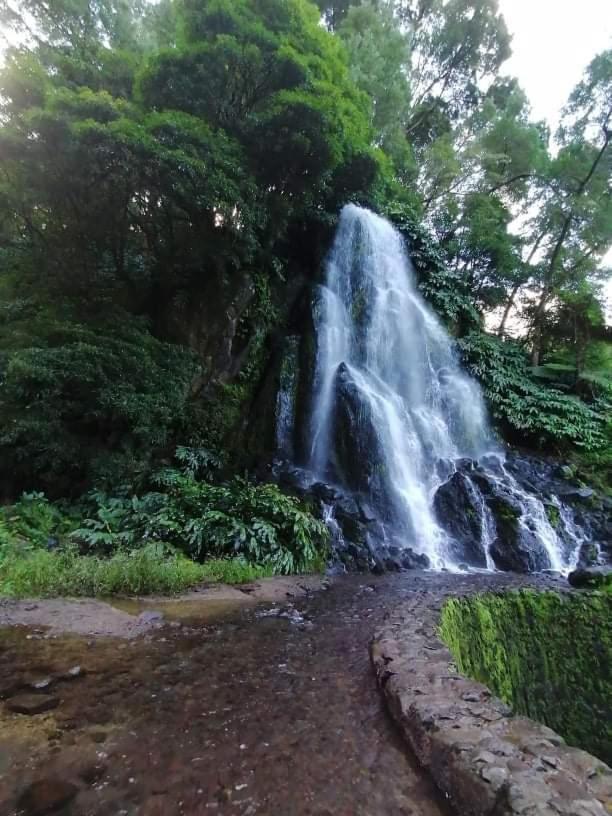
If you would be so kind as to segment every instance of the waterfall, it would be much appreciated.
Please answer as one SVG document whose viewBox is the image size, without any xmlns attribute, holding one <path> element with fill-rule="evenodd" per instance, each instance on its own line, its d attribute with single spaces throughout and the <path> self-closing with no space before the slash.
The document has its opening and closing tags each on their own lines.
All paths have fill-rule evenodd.
<svg viewBox="0 0 612 816">
<path fill-rule="evenodd" d="M 345 487 L 366 501 L 394 543 L 426 555 L 432 568 L 454 568 L 465 559 L 456 539 L 441 522 L 434 505 L 435 494 L 466 461 L 493 462 L 491 476 L 494 483 L 503 482 L 504 500 L 519 506 L 517 530 L 537 553 L 532 559 L 534 567 L 563 569 L 572 556 L 564 553 L 540 500 L 523 492 L 502 467 L 503 458 L 489 427 L 484 401 L 478 384 L 461 370 L 450 336 L 419 294 L 401 236 L 387 220 L 363 208 L 348 204 L 342 211 L 339 226 L 327 264 L 325 283 L 318 290 L 314 312 L 317 348 L 311 419 L 310 470 L 319 478 Z M 495 526 L 482 485 L 467 472 L 462 477 L 478 515 L 478 549 L 472 563 L 487 568 L 493 567 Z M 488 465 L 482 464 L 479 477 L 482 481 Z"/>
</svg>

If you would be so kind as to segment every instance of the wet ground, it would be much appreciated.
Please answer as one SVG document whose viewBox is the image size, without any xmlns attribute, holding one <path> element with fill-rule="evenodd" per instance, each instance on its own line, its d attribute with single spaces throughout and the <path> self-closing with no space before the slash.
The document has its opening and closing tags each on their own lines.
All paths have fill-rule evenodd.
<svg viewBox="0 0 612 816">
<path fill-rule="evenodd" d="M 295 600 L 295 605 L 257 605 L 232 611 L 225 607 L 221 619 L 199 618 L 197 606 L 186 606 L 183 621 L 175 620 L 136 639 L 61 637 L 23 627 L 0 630 L 0 694 L 6 698 L 0 717 L 0 814 L 15 814 L 21 806 L 31 816 L 48 812 L 49 804 L 68 803 L 54 812 L 79 816 L 168 816 L 210 814 L 268 814 L 276 816 L 436 816 L 448 812 L 429 779 L 416 767 L 383 707 L 369 662 L 368 646 L 375 628 L 406 593 L 424 592 L 441 581 L 453 583 L 457 577 L 408 573 L 396 576 L 343 578 L 329 589 Z M 26 690 L 51 700 L 55 708 L 35 715 L 10 711 Z M 489 587 L 493 579 L 477 575 L 470 581 Z"/>
</svg>

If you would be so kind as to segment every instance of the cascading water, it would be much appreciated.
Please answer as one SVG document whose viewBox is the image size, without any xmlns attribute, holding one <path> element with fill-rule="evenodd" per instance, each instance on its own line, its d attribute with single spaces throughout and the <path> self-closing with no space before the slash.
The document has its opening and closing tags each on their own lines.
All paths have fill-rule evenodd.
<svg viewBox="0 0 612 816">
<path fill-rule="evenodd" d="M 434 314 L 418 294 L 401 236 L 387 220 L 352 204 L 343 209 L 335 241 L 327 265 L 325 285 L 321 285 L 315 310 L 317 354 L 312 413 L 310 467 L 318 478 L 339 484 L 360 496 L 383 526 L 385 540 L 426 555 L 432 568 L 455 567 L 462 561 L 453 538 L 437 517 L 434 499 L 440 486 L 447 482 L 463 459 L 487 461 L 494 452 L 494 480 L 503 481 L 503 489 L 520 508 L 518 520 L 542 554 L 533 562 L 540 568 L 565 569 L 574 555 L 564 552 L 540 500 L 523 492 L 506 471 L 488 425 L 483 399 L 477 383 L 461 371 L 451 340 Z M 496 526 L 477 480 L 468 475 L 463 477 L 471 494 L 475 492 L 474 506 L 480 506 L 479 548 L 474 564 L 492 568 L 491 546 Z"/>
</svg>

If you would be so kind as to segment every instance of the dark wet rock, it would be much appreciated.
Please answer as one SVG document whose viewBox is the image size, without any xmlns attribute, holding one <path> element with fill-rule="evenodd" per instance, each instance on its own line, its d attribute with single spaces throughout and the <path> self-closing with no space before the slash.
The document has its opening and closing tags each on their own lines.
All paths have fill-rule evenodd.
<svg viewBox="0 0 612 816">
<path fill-rule="evenodd" d="M 53 683 L 53 677 L 45 677 L 38 680 L 35 680 L 29 683 L 30 688 L 38 692 L 50 689 Z"/>
<path fill-rule="evenodd" d="M 376 513 L 369 503 L 361 499 L 358 503 L 360 514 L 361 520 L 365 523 L 369 523 L 377 521 Z"/>
<path fill-rule="evenodd" d="M 455 465 L 457 470 L 459 471 L 468 473 L 474 470 L 476 463 L 471 459 L 466 457 L 456 460 Z"/>
<path fill-rule="evenodd" d="M 488 471 L 493 473 L 498 476 L 503 475 L 502 464 L 502 459 L 497 454 L 487 454 L 479 459 L 478 466 L 484 468 Z"/>
<path fill-rule="evenodd" d="M 296 467 L 284 461 L 277 461 L 273 468 L 273 475 L 280 487 L 301 496 L 311 489 L 313 482 L 312 473 L 302 468 Z"/>
<path fill-rule="evenodd" d="M 401 557 L 402 567 L 405 569 L 428 569 L 430 566 L 429 558 L 424 554 L 416 553 L 410 548 L 404 548 L 401 552 Z"/>
<path fill-rule="evenodd" d="M 327 504 L 330 504 L 334 503 L 340 499 L 342 495 L 336 487 L 321 481 L 318 481 L 310 485 L 309 492 L 311 495 Z"/>
<path fill-rule="evenodd" d="M 40 714 L 55 709 L 59 704 L 59 698 L 55 696 L 36 694 L 24 694 L 10 698 L 6 704 L 6 708 L 11 712 L 30 716 Z"/>
<path fill-rule="evenodd" d="M 18 802 L 18 809 L 23 812 L 24 816 L 43 816 L 57 811 L 66 806 L 78 794 L 78 788 L 72 783 L 56 778 L 45 778 L 32 783 L 20 796 Z"/>
<path fill-rule="evenodd" d="M 568 578 L 570 585 L 576 588 L 600 589 L 606 587 L 612 587 L 612 567 L 608 566 L 595 566 L 587 568 L 580 568 L 571 573 Z"/>
<path fill-rule="evenodd" d="M 385 505 L 388 499 L 385 495 L 383 475 L 385 471 L 384 455 L 379 446 L 379 439 L 374 418 L 369 407 L 364 401 L 347 365 L 343 363 L 337 369 L 334 383 L 335 395 L 335 412 L 332 431 L 337 460 L 335 466 L 339 480 L 351 490 L 376 496 Z"/>
<path fill-rule="evenodd" d="M 521 522 L 522 510 L 520 502 L 513 494 L 512 490 L 503 482 L 490 477 L 484 470 L 480 469 L 472 475 L 472 480 L 479 488 L 493 517 L 495 528 L 495 536 L 490 548 L 490 554 L 498 570 L 522 573 L 536 572 L 550 567 L 550 562 L 544 546 L 539 542 L 535 532 Z"/>
<path fill-rule="evenodd" d="M 107 768 L 106 764 L 99 761 L 84 764 L 79 771 L 79 776 L 83 781 L 89 785 L 95 785 L 105 775 Z"/>
<path fill-rule="evenodd" d="M 434 500 L 434 507 L 438 520 L 452 537 L 450 548 L 455 560 L 465 562 L 468 566 L 486 567 L 486 556 L 481 545 L 483 520 L 482 515 L 482 498 L 477 494 L 477 490 L 469 478 L 463 472 L 457 471 L 437 491 Z"/>
<path fill-rule="evenodd" d="M 11 678 L 0 683 L 0 700 L 5 700 L 16 695 L 24 686 L 22 679 L 15 679 Z"/>
<path fill-rule="evenodd" d="M 580 548 L 578 560 L 578 567 L 582 569 L 591 567 L 597 565 L 599 558 L 599 547 L 593 542 L 585 542 Z"/>
<path fill-rule="evenodd" d="M 65 680 L 73 680 L 83 676 L 85 673 L 83 669 L 80 665 L 77 665 L 72 667 L 66 671 L 58 675 L 58 679 Z"/>
<path fill-rule="evenodd" d="M 569 501 L 582 502 L 592 499 L 595 495 L 595 491 L 588 487 L 571 487 L 564 489 L 558 489 L 558 495 L 562 498 Z"/>
<path fill-rule="evenodd" d="M 455 466 L 453 461 L 448 459 L 438 459 L 435 465 L 436 473 L 441 481 L 445 481 L 449 479 L 455 470 Z"/>
</svg>

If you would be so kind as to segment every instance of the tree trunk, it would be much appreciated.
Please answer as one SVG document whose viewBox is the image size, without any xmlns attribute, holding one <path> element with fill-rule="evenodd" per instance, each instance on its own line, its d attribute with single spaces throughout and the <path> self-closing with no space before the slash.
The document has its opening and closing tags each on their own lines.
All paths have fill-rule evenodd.
<svg viewBox="0 0 612 816">
<path fill-rule="evenodd" d="M 539 366 L 541 357 L 543 333 L 543 322 L 550 291 L 549 285 L 545 285 L 542 291 L 534 317 L 534 329 L 531 359 L 531 365 L 535 367 Z"/>
<path fill-rule="evenodd" d="M 497 333 L 498 337 L 503 338 L 505 331 L 507 321 L 511 310 L 514 304 L 514 301 L 520 287 L 521 283 L 516 283 L 513 288 L 508 298 L 500 324 Z"/>
</svg>

